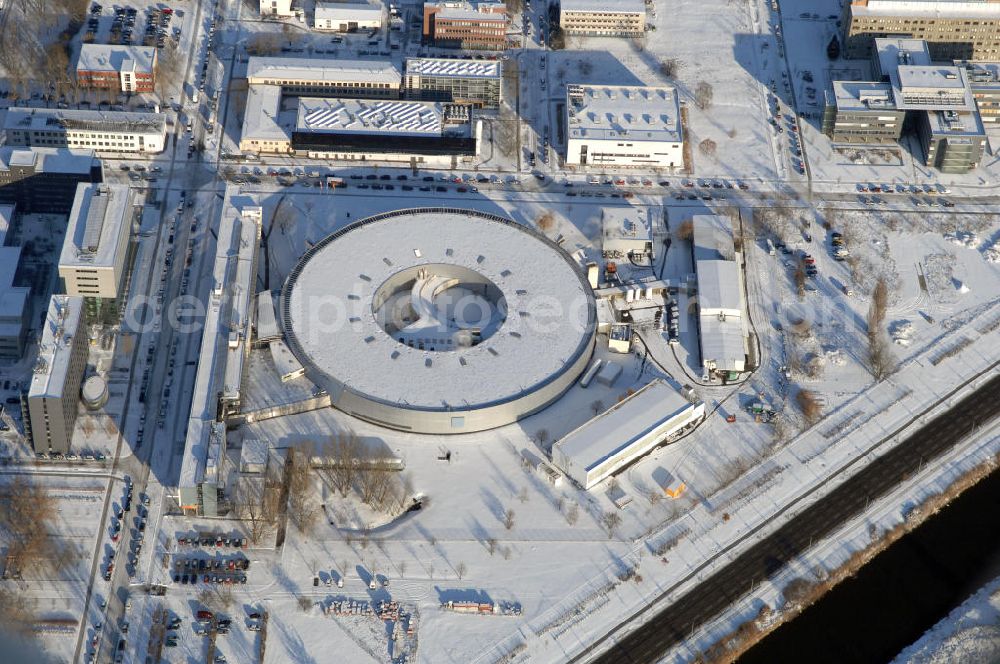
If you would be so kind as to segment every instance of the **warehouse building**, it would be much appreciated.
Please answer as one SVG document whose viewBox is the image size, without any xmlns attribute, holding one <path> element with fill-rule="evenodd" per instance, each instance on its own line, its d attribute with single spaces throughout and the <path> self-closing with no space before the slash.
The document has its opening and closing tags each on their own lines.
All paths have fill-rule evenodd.
<svg viewBox="0 0 1000 664">
<path fill-rule="evenodd" d="M 135 210 L 131 201 L 129 188 L 124 185 L 82 184 L 77 187 L 76 198 L 69 217 L 67 229 L 58 265 L 58 270 L 66 294 L 84 297 L 89 320 L 112 321 L 119 311 L 127 277 L 131 234 Z"/>
<path fill-rule="evenodd" d="M 845 7 L 844 27 L 845 57 L 849 59 L 867 58 L 874 46 L 874 40 L 880 37 L 899 36 L 924 40 L 928 43 L 930 56 L 934 61 L 969 60 L 1000 60 L 1000 3 L 992 0 L 852 0 Z"/>
<path fill-rule="evenodd" d="M 428 101 L 437 101 L 467 104 L 477 107 L 495 109 L 499 107 L 501 101 L 502 79 L 502 62 L 498 60 L 473 60 L 446 58 L 407 58 L 405 66 L 405 86 L 406 96 L 410 99 Z"/>
<path fill-rule="evenodd" d="M 644 34 L 646 26 L 646 8 L 643 0 L 618 0 L 610 3 L 605 0 L 559 0 L 559 27 L 567 34 L 594 36 L 636 37 Z"/>
<path fill-rule="evenodd" d="M 382 4 L 362 0 L 358 1 L 318 1 L 315 6 L 313 27 L 317 30 L 324 31 L 335 31 L 343 33 L 349 33 L 361 30 L 372 30 L 384 27 L 386 12 Z"/>
<path fill-rule="evenodd" d="M 415 101 L 300 98 L 295 128 L 292 133 L 292 148 L 297 153 L 305 153 L 311 157 L 352 160 L 400 161 L 411 163 L 455 164 L 458 158 L 471 158 L 476 155 L 477 135 L 480 130 L 479 123 L 474 122 L 472 110 L 467 106 Z"/>
<path fill-rule="evenodd" d="M 13 108 L 8 110 L 4 125 L 8 145 L 36 147 L 49 147 L 79 149 L 91 149 L 99 153 L 155 154 L 164 151 L 166 136 L 166 117 L 158 113 L 146 113 L 30 108 Z"/>
<path fill-rule="evenodd" d="M 506 33 L 509 25 L 506 4 L 492 0 L 427 0 L 423 6 L 423 34 L 424 41 L 439 47 L 487 50 L 504 50 L 508 46 Z"/>
<path fill-rule="evenodd" d="M 744 311 L 745 307 L 740 262 L 735 251 L 730 222 L 724 217 L 713 215 L 693 215 L 692 220 L 693 233 L 692 246 L 697 282 L 697 298 L 701 360 L 707 375 L 723 375 L 730 378 L 747 370 L 748 332 Z"/>
<path fill-rule="evenodd" d="M 148 93 L 154 91 L 157 65 L 157 49 L 153 47 L 83 43 L 76 69 L 77 82 L 81 87 L 114 90 L 126 93 Z"/>
<path fill-rule="evenodd" d="M 824 112 L 822 129 L 836 144 L 896 144 L 902 132 L 906 112 L 896 107 L 891 84 L 882 82 L 834 81 Z"/>
<path fill-rule="evenodd" d="M 567 165 L 601 168 L 617 168 L 676 169 L 684 166 L 684 139 L 680 116 L 680 107 L 676 90 L 671 87 L 567 85 Z"/>
<path fill-rule="evenodd" d="M 691 403 L 662 380 L 657 379 L 627 397 L 611 408 L 564 436 L 552 446 L 552 463 L 580 486 L 588 490 L 607 478 L 648 453 L 666 440 L 681 433 L 700 422 L 704 418 L 705 407 L 703 402 Z"/>
<path fill-rule="evenodd" d="M 387 61 L 328 60 L 303 58 L 250 57 L 247 68 L 247 78 L 249 86 L 264 85 L 279 86 L 284 96 L 341 97 L 375 99 L 399 99 L 402 75 L 398 67 Z"/>
<path fill-rule="evenodd" d="M 72 206 L 77 186 L 81 182 L 101 182 L 103 178 L 102 166 L 92 150 L 73 150 L 49 148 L 35 148 L 29 149 L 6 147 L 0 147 L 0 203 L 16 204 L 19 212 L 26 213 L 68 214 Z"/>
<path fill-rule="evenodd" d="M 87 364 L 88 342 L 83 316 L 83 297 L 53 294 L 50 301 L 39 348 L 39 352 L 27 397 L 28 425 L 35 452 L 39 453 L 58 452 L 65 454 L 69 451 L 77 416 L 82 378 Z"/>
</svg>

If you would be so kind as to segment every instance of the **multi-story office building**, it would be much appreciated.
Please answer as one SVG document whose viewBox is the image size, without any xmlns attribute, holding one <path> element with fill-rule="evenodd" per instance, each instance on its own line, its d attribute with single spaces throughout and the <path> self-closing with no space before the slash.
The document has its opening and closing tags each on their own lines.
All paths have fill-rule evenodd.
<svg viewBox="0 0 1000 664">
<path fill-rule="evenodd" d="M 677 93 L 673 87 L 569 85 L 567 89 L 567 164 L 595 168 L 621 168 L 675 169 L 683 166 L 684 139 Z"/>
<path fill-rule="evenodd" d="M 15 203 L 19 211 L 25 213 L 41 213 L 64 214 L 69 212 L 73 203 L 77 185 L 82 182 L 99 182 L 103 180 L 102 166 L 92 150 L 74 150 L 47 148 L 35 148 L 29 149 L 6 147 L 0 147 L 0 203 Z"/>
<path fill-rule="evenodd" d="M 398 67 L 387 61 L 323 60 L 317 59 L 270 57 L 251 57 L 248 62 L 247 77 L 249 85 L 271 85 L 280 87 L 284 96 L 344 97 L 376 99 L 381 98 L 399 99 L 402 75 Z"/>
<path fill-rule="evenodd" d="M 902 133 L 905 112 L 896 107 L 891 84 L 880 82 L 835 81 L 827 102 L 823 120 L 823 130 L 835 144 L 895 144 Z"/>
<path fill-rule="evenodd" d="M 291 6 L 293 0 L 259 0 L 259 12 L 261 16 L 289 17 L 294 15 Z"/>
<path fill-rule="evenodd" d="M 134 211 L 128 187 L 124 185 L 92 184 L 80 184 L 77 189 L 58 265 L 58 271 L 66 294 L 86 297 L 88 319 L 111 319 L 118 311 L 120 302 L 124 295 Z"/>
<path fill-rule="evenodd" d="M 376 3 L 365 0 L 343 1 L 321 1 L 316 2 L 314 14 L 314 29 L 319 30 L 343 32 L 355 32 L 359 30 L 369 30 L 382 28 L 385 23 L 386 9 L 381 3 Z"/>
<path fill-rule="evenodd" d="M 646 9 L 643 0 L 617 0 L 611 3 L 604 0 L 560 0 L 559 24 L 561 29 L 568 34 L 596 36 L 617 36 L 626 37 L 639 36 L 645 32 L 646 22 Z"/>
<path fill-rule="evenodd" d="M 157 62 L 157 48 L 139 46 L 92 44 L 86 43 L 81 46 L 81 50 L 76 69 L 77 82 L 82 87 L 114 90 L 126 93 L 142 93 L 154 91 Z"/>
<path fill-rule="evenodd" d="M 985 130 L 977 112 L 972 113 L 947 110 L 924 111 L 918 117 L 918 131 L 925 156 L 925 165 L 936 168 L 944 173 L 965 173 L 977 167 L 982 159 L 987 141 Z"/>
<path fill-rule="evenodd" d="M 25 337 L 29 323 L 30 287 L 15 285 L 21 250 L 20 246 L 6 246 L 8 237 L 13 220 L 15 205 L 0 205 L 0 357 L 10 359 L 20 359 L 23 354 Z"/>
<path fill-rule="evenodd" d="M 416 164 L 431 161 L 436 163 L 451 162 L 461 157 L 476 156 L 478 125 L 473 119 L 473 111 L 468 106 L 416 101 L 300 98 L 297 119 L 292 136 L 292 147 L 296 152 L 326 158 L 373 161 L 399 161 Z"/>
<path fill-rule="evenodd" d="M 851 0 L 845 7 L 844 27 L 845 57 L 855 59 L 867 57 L 872 51 L 875 38 L 894 36 L 910 37 L 927 41 L 932 60 L 952 60 L 956 59 L 995 60 L 1000 58 L 1000 3 L 995 0 Z"/>
<path fill-rule="evenodd" d="M 483 108 L 498 108 L 501 101 L 502 77 L 502 62 L 498 60 L 473 60 L 442 58 L 407 58 L 405 68 L 405 84 L 406 96 L 411 99 L 430 101 L 440 101 L 467 104 Z"/>
<path fill-rule="evenodd" d="M 930 52 L 925 40 L 896 37 L 876 38 L 872 59 L 874 79 L 889 83 L 891 74 L 897 70 L 899 66 L 905 65 L 926 66 L 931 64 Z"/>
<path fill-rule="evenodd" d="M 490 50 L 504 50 L 507 46 L 507 32 L 509 21 L 506 4 L 493 0 L 428 0 L 424 3 L 423 16 L 423 39 L 438 47 Z"/>
<path fill-rule="evenodd" d="M 961 66 L 965 69 L 967 78 L 974 98 L 983 123 L 991 124 L 1000 122 L 1000 63 L 989 63 L 983 62 L 973 63 L 961 61 L 956 61 L 956 65 Z"/>
<path fill-rule="evenodd" d="M 88 342 L 83 316 L 84 301 L 81 296 L 53 295 L 50 301 L 39 348 L 39 353 L 27 398 L 28 424 L 35 451 L 68 453 L 70 447 L 77 415 L 81 383 L 87 362 Z"/>
<path fill-rule="evenodd" d="M 242 152 L 258 154 L 264 153 L 273 154 L 289 153 L 291 149 L 291 133 L 295 120 L 295 112 L 283 110 L 283 100 L 280 87 L 276 85 L 251 85 L 248 90 L 247 99 L 239 147 Z"/>
<path fill-rule="evenodd" d="M 30 108 L 13 108 L 8 111 L 3 128 L 9 145 L 41 147 L 83 148 L 105 153 L 155 154 L 164 151 L 166 136 L 166 120 L 164 114 L 105 111 L 73 110 Z"/>
</svg>

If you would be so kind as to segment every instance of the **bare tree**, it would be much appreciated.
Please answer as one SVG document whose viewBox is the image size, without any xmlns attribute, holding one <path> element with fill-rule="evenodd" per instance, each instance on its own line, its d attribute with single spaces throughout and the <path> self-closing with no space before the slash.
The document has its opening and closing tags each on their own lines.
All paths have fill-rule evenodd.
<svg viewBox="0 0 1000 664">
<path fill-rule="evenodd" d="M 463 578 L 467 571 L 467 565 L 463 562 L 459 562 L 455 568 L 456 574 L 459 580 Z"/>
<path fill-rule="evenodd" d="M 607 530 L 609 539 L 613 538 L 615 533 L 621 522 L 621 516 L 615 511 L 607 511 L 602 516 L 602 522 L 606 529 Z"/>
<path fill-rule="evenodd" d="M 716 155 L 717 145 L 715 141 L 709 138 L 706 138 L 699 143 L 699 151 L 706 156 L 713 157 Z"/>
<path fill-rule="evenodd" d="M 497 540 L 494 538 L 489 538 L 486 543 L 489 554 L 493 556 L 496 550 L 497 546 Z"/>
<path fill-rule="evenodd" d="M 604 406 L 603 401 L 599 400 L 595 400 L 590 403 L 590 408 L 593 415 L 596 416 L 604 410 Z"/>
<path fill-rule="evenodd" d="M 883 329 L 889 297 L 888 286 L 883 276 L 877 280 L 873 291 L 867 319 L 867 334 L 868 338 L 867 359 L 868 367 L 876 381 L 881 381 L 891 373 L 895 364 L 895 359 L 889 349 L 887 338 Z"/>
<path fill-rule="evenodd" d="M 677 77 L 680 71 L 683 66 L 683 62 L 677 58 L 667 58 L 659 62 L 659 73 L 665 77 L 673 79 Z"/>
<path fill-rule="evenodd" d="M 712 85 L 706 81 L 699 81 L 694 90 L 694 97 L 695 105 L 701 110 L 707 110 L 712 106 L 714 94 L 714 90 Z"/>
<path fill-rule="evenodd" d="M 817 396 L 812 390 L 800 389 L 796 397 L 796 402 L 801 410 L 806 421 L 810 426 L 818 422 L 821 417 L 822 405 Z"/>
<path fill-rule="evenodd" d="M 312 599 L 306 596 L 299 596 L 297 600 L 299 608 L 304 612 L 307 612 L 313 605 Z"/>
<path fill-rule="evenodd" d="M 321 476 L 338 490 L 342 497 L 346 497 L 352 488 L 356 476 L 362 445 L 353 431 L 341 431 L 327 439 L 323 447 L 323 460 Z"/>
<path fill-rule="evenodd" d="M 547 429 L 542 428 L 538 430 L 535 435 L 535 439 L 539 446 L 544 447 L 550 439 L 550 435 Z"/>
<path fill-rule="evenodd" d="M 506 529 L 510 530 L 514 527 L 515 523 L 515 513 L 513 509 L 509 508 L 503 513 L 503 523 Z"/>
<path fill-rule="evenodd" d="M 553 230 L 555 226 L 555 217 L 552 211 L 547 211 L 536 218 L 536 226 L 542 233 L 547 234 Z"/>
<path fill-rule="evenodd" d="M 311 533 L 319 516 L 319 509 L 313 497 L 312 469 L 310 462 L 310 452 L 313 447 L 313 443 L 309 442 L 289 448 L 287 457 L 288 489 L 288 506 L 291 520 L 302 533 Z"/>
<path fill-rule="evenodd" d="M 693 221 L 690 219 L 686 219 L 677 227 L 676 234 L 677 238 L 681 240 L 689 240 L 693 239 Z"/>
<path fill-rule="evenodd" d="M 568 524 L 572 526 L 576 524 L 579 518 L 579 508 L 577 504 L 573 502 L 569 507 L 566 514 L 566 519 Z"/>
<path fill-rule="evenodd" d="M 234 500 L 234 507 L 237 517 L 247 521 L 249 526 L 248 530 L 249 538 L 254 544 L 259 543 L 262 538 L 274 525 L 278 513 L 279 487 L 269 477 L 261 478 L 244 477 L 239 479 Z"/>
<path fill-rule="evenodd" d="M 257 32 L 249 41 L 247 48 L 249 54 L 265 56 L 272 55 L 278 52 L 281 47 L 281 39 L 278 34 L 271 32 Z"/>
</svg>

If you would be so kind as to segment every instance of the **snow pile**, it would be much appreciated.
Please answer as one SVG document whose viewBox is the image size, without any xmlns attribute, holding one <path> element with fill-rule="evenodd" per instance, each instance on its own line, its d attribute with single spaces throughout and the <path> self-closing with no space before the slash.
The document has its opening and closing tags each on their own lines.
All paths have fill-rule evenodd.
<svg viewBox="0 0 1000 664">
<path fill-rule="evenodd" d="M 953 662 L 995 662 L 1000 660 L 1000 579 L 996 579 L 956 608 L 952 613 L 929 630 L 916 642 L 901 652 L 892 664 L 949 664 Z"/>
<path fill-rule="evenodd" d="M 986 261 L 993 264 L 1000 263 L 1000 238 L 999 238 L 983 250 L 983 254 Z"/>
<path fill-rule="evenodd" d="M 975 248 L 979 243 L 978 237 L 974 232 L 966 231 L 955 231 L 955 232 L 944 234 L 945 239 L 954 244 L 968 248 Z"/>
<path fill-rule="evenodd" d="M 912 338 L 915 332 L 913 324 L 908 320 L 901 320 L 893 323 L 890 327 L 890 334 L 894 343 L 901 346 L 909 346 L 912 342 Z"/>
</svg>

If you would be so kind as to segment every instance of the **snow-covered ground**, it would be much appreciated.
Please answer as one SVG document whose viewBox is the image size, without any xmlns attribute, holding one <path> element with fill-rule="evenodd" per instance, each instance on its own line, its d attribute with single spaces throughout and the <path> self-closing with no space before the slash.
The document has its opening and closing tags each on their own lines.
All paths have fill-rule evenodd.
<svg viewBox="0 0 1000 664">
<path fill-rule="evenodd" d="M 1000 579 L 994 579 L 956 608 L 912 645 L 905 649 L 893 660 L 893 664 L 947 664 L 955 662 L 994 662 L 1000 660 Z"/>
</svg>

